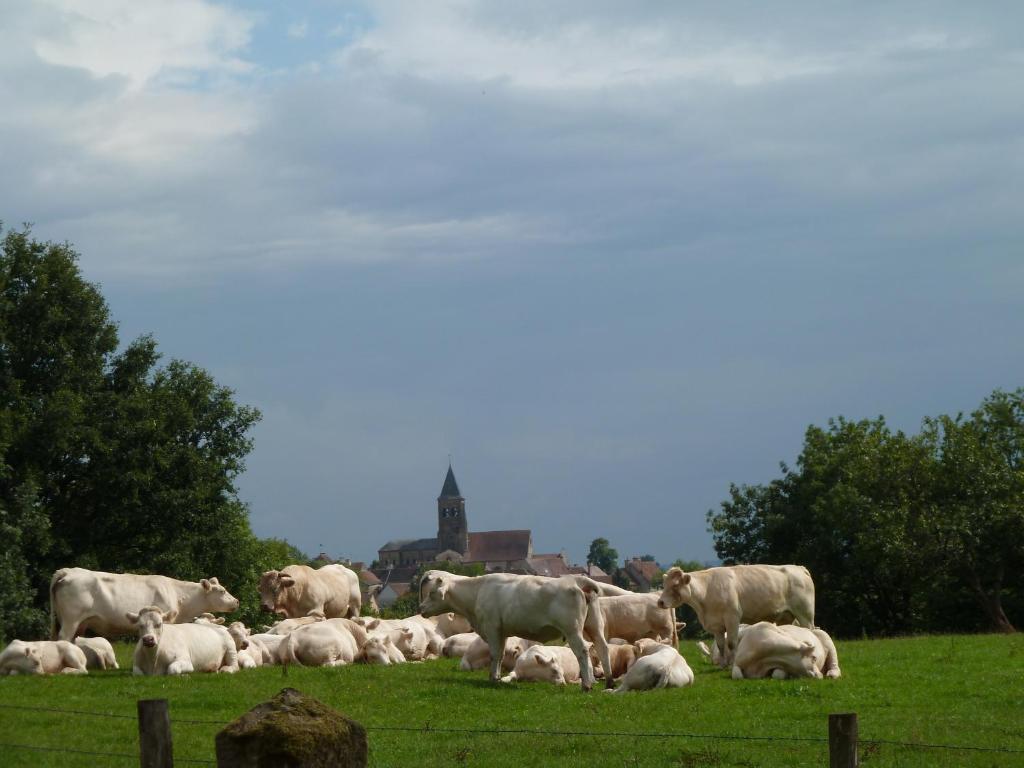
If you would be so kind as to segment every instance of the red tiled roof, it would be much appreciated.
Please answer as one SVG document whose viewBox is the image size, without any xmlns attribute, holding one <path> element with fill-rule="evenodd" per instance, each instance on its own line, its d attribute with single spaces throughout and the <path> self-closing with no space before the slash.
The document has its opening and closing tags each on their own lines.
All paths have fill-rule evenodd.
<svg viewBox="0 0 1024 768">
<path fill-rule="evenodd" d="M 380 584 L 381 580 L 369 570 L 363 570 L 358 575 L 359 580 L 368 585 L 373 585 Z"/>
<path fill-rule="evenodd" d="M 563 557 L 559 554 L 541 554 L 529 559 L 529 563 L 531 567 L 538 575 L 556 577 L 571 573 L 569 568 Z"/>
<path fill-rule="evenodd" d="M 527 530 L 510 530 L 506 531 L 471 532 L 468 534 L 469 544 L 469 550 L 464 557 L 463 562 L 489 562 L 523 560 L 529 556 L 531 532 Z"/>
</svg>

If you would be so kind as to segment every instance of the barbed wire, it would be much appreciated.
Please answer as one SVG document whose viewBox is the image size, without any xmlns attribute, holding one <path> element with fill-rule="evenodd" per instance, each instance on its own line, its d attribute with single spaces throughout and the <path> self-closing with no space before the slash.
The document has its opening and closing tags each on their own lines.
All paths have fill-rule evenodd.
<svg viewBox="0 0 1024 768">
<path fill-rule="evenodd" d="M 444 734 L 515 735 L 608 738 L 649 738 L 668 739 L 677 738 L 728 741 L 791 742 L 827 744 L 829 740 L 825 737 L 782 736 L 698 733 L 671 731 L 606 731 L 550 730 L 522 728 L 465 728 L 437 727 L 427 724 L 420 726 L 393 726 L 360 724 L 368 731 L 393 732 L 412 732 L 428 734 Z M 942 744 L 884 739 L 859 738 L 859 744 L 883 745 L 919 749 L 933 749 L 1012 754 L 1024 754 L 1024 748 Z M 137 720 L 136 715 L 47 707 L 7 704 L 0 704 L 0 708 L 7 709 Z M 172 724 L 226 726 L 227 721 L 173 717 Z M 182 758 L 181 762 L 194 762 L 212 765 L 212 761 L 190 761 Z M 61 751 L 55 748 L 37 747 L 42 750 Z M 35 748 L 28 745 L 22 745 L 26 748 Z"/>
</svg>

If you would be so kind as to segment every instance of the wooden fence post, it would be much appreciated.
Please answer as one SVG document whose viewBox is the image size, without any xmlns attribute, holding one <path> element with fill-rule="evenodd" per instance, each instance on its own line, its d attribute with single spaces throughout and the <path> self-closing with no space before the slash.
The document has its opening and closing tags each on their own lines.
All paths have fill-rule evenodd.
<svg viewBox="0 0 1024 768">
<path fill-rule="evenodd" d="M 829 745 L 829 768 L 855 768 L 859 765 L 858 756 L 858 722 L 856 713 L 843 713 L 841 714 L 830 714 L 828 721 Z"/>
<path fill-rule="evenodd" d="M 137 701 L 139 731 L 140 761 L 141 768 L 173 768 L 173 750 L 168 701 L 164 699 L 142 700 Z"/>
</svg>

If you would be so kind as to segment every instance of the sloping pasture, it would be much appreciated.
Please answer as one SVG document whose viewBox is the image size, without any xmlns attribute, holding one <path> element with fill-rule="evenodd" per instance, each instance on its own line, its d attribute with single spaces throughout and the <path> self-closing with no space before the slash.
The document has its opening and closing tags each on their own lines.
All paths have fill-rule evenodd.
<svg viewBox="0 0 1024 768">
<path fill-rule="evenodd" d="M 69 766 L 138 765 L 136 700 L 163 697 L 170 701 L 177 765 L 213 760 L 213 738 L 220 726 L 289 685 L 341 710 L 368 727 L 373 766 L 827 766 L 827 714 L 857 711 L 865 766 L 1024 766 L 1024 636 L 934 636 L 838 643 L 843 678 L 837 681 L 737 681 L 703 663 L 690 642 L 682 650 L 698 676 L 692 688 L 615 696 L 539 684 L 491 685 L 484 672 L 460 673 L 454 660 L 442 660 L 386 668 L 361 665 L 334 669 L 270 668 L 229 675 L 196 675 L 179 678 L 136 678 L 129 673 L 131 646 L 117 647 L 123 670 L 80 677 L 0 678 L 0 766 Z M 987 748 L 983 751 L 905 746 L 871 740 Z M 53 752 L 27 749 L 26 745 L 78 751 Z M 124 758 L 83 753 L 122 753 Z"/>
</svg>

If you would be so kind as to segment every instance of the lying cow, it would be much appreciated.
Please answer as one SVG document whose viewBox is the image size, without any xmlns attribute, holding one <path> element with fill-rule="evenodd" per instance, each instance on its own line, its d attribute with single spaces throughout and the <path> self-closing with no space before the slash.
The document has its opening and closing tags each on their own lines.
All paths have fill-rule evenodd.
<svg viewBox="0 0 1024 768">
<path fill-rule="evenodd" d="M 163 611 L 169 623 L 188 623 L 203 612 L 232 612 L 238 609 L 240 603 L 214 578 L 193 582 L 182 581 L 159 575 L 115 574 L 76 568 L 65 568 L 54 572 L 50 587 L 51 609 L 51 639 L 70 640 L 88 630 L 107 637 L 134 633 L 134 627 L 125 620 L 126 613 L 137 613 L 147 606 L 154 605 Z"/>
<path fill-rule="evenodd" d="M 421 614 L 429 617 L 452 611 L 465 617 L 488 644 L 491 657 L 490 678 L 496 682 L 500 679 L 500 665 L 506 638 L 513 635 L 542 642 L 565 638 L 576 657 L 580 668 L 581 689 L 592 689 L 595 679 L 583 633 L 590 603 L 601 593 L 601 584 L 580 576 L 555 579 L 502 573 L 471 577 L 433 570 L 425 574 L 420 584 Z M 602 619 L 598 618 L 594 641 L 603 664 L 610 669 Z"/>
<path fill-rule="evenodd" d="M 442 656 L 449 658 L 462 658 L 476 640 L 480 639 L 483 642 L 475 632 L 453 634 L 446 639 L 442 648 Z M 487 663 L 489 664 L 489 651 Z"/>
<path fill-rule="evenodd" d="M 779 626 L 769 622 L 760 622 L 745 628 L 739 636 L 732 673 L 734 679 L 771 677 L 775 679 L 782 679 L 796 677 L 837 678 L 841 676 L 836 649 L 831 637 L 821 629 L 811 629 L 790 625 Z"/>
<path fill-rule="evenodd" d="M 303 666 L 339 666 L 355 662 L 361 653 L 356 639 L 348 628 L 330 621 L 326 621 L 300 627 L 287 635 L 279 647 L 279 659 L 281 664 L 285 666 L 296 664 Z"/>
<path fill-rule="evenodd" d="M 259 638 L 252 635 L 242 622 L 236 621 L 228 626 L 227 630 L 235 644 L 237 655 L 237 662 L 240 669 L 258 668 L 266 664 L 272 663 L 269 651 Z"/>
<path fill-rule="evenodd" d="M 463 654 L 460 664 L 460 670 L 467 671 L 489 668 L 492 661 L 489 643 L 477 634 Z M 518 657 L 528 648 L 539 643 L 519 637 L 510 637 L 505 640 L 504 649 L 501 657 L 500 666 L 501 671 L 506 673 L 512 671 Z"/>
<path fill-rule="evenodd" d="M 278 663 L 278 650 L 281 643 L 287 635 L 262 633 L 254 633 L 249 635 L 250 643 L 254 642 L 258 642 L 264 650 L 263 665 L 270 665 Z"/>
<path fill-rule="evenodd" d="M 437 630 L 445 639 L 449 638 L 457 634 L 464 634 L 473 632 L 471 625 L 465 618 L 455 613 L 450 612 L 434 617 Z"/>
<path fill-rule="evenodd" d="M 371 632 L 362 650 L 362 657 L 368 663 L 386 665 L 405 663 L 406 659 L 402 653 L 393 643 L 387 634 L 376 634 Z"/>
<path fill-rule="evenodd" d="M 792 622 L 811 629 L 814 625 L 815 586 L 807 569 L 796 565 L 738 565 L 712 568 L 688 573 L 677 567 L 670 568 L 664 577 L 664 587 L 657 604 L 664 608 L 674 608 L 684 603 L 693 608 L 704 628 L 712 635 L 727 666 L 734 657 L 739 624 L 759 621 Z"/>
<path fill-rule="evenodd" d="M 694 673 L 675 647 L 641 639 L 636 645 L 639 657 L 622 678 L 618 687 L 610 692 L 619 693 L 665 688 L 677 688 L 692 684 L 694 680 Z"/>
<path fill-rule="evenodd" d="M 613 643 L 609 642 L 609 657 L 611 665 L 611 677 L 616 679 L 624 675 L 635 662 L 638 657 L 637 651 L 634 645 L 622 643 Z M 592 650 L 591 656 L 596 668 L 600 661 L 596 656 Z M 608 672 L 602 668 L 603 675 L 607 678 Z"/>
<path fill-rule="evenodd" d="M 580 682 L 582 673 L 577 659 L 572 649 L 562 646 L 534 645 L 526 649 L 517 659 L 512 672 L 501 678 L 502 682 L 508 683 L 516 681 L 529 682 L 548 682 L 558 685 Z"/>
<path fill-rule="evenodd" d="M 109 641 L 101 637 L 78 637 L 73 641 L 83 652 L 86 658 L 87 668 L 93 670 L 120 669 L 114 651 Z"/>
<path fill-rule="evenodd" d="M 650 638 L 677 646 L 678 640 L 674 610 L 660 606 L 658 596 L 652 593 L 640 594 L 634 592 L 615 596 L 603 596 L 596 599 L 595 604 L 602 614 L 606 639 L 620 638 L 630 643 L 643 638 Z M 596 616 L 592 610 L 588 617 L 585 636 L 592 641 Z"/>
<path fill-rule="evenodd" d="M 204 622 L 200 623 L 176 624 L 169 623 L 169 614 L 156 606 L 149 606 L 137 613 L 130 612 L 126 614 L 127 621 L 136 628 L 139 638 L 133 657 L 133 675 L 176 675 L 194 672 L 221 672 L 232 673 L 238 670 L 236 645 L 227 630 L 220 626 Z"/>
<path fill-rule="evenodd" d="M 0 654 L 0 675 L 33 674 L 87 674 L 87 661 L 84 652 L 75 644 L 65 641 L 43 641 L 27 642 L 14 639 Z"/>
<path fill-rule="evenodd" d="M 313 623 L 326 620 L 326 617 L 322 611 L 316 610 L 312 610 L 308 615 L 294 618 L 283 619 L 273 625 L 265 626 L 264 629 L 265 633 L 270 634 L 285 635 L 302 626 Z"/>
<path fill-rule="evenodd" d="M 259 588 L 262 609 L 289 618 L 306 616 L 313 611 L 321 611 L 327 618 L 348 617 L 358 617 L 360 613 L 361 599 L 358 577 L 351 569 L 339 564 L 332 564 L 316 569 L 303 565 L 290 565 L 279 571 L 273 570 L 263 573 L 260 579 Z"/>
</svg>

